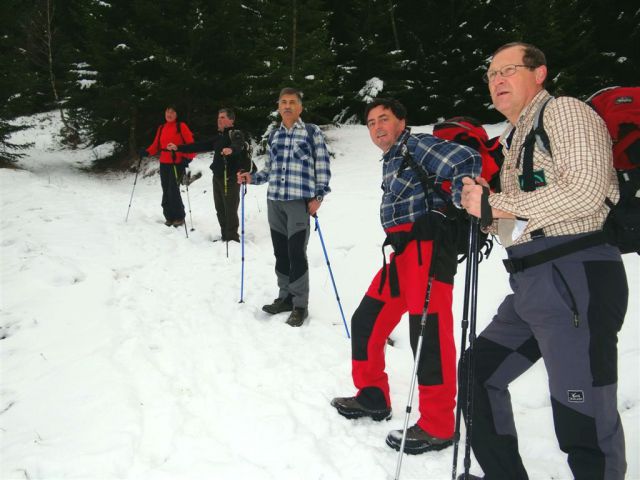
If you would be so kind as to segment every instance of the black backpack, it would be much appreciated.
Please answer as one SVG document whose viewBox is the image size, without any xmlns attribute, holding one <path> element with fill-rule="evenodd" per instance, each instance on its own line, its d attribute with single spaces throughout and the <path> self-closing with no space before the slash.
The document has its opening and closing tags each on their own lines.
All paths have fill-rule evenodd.
<svg viewBox="0 0 640 480">
<path fill-rule="evenodd" d="M 463 209 L 459 209 L 453 204 L 450 194 L 444 191 L 442 188 L 435 184 L 434 177 L 429 175 L 413 158 L 405 143 L 402 147 L 402 152 L 404 163 L 410 167 L 418 178 L 425 193 L 425 201 L 428 197 L 428 192 L 433 192 L 441 198 L 446 204 L 445 217 L 446 215 L 445 230 L 444 234 L 446 241 L 450 241 L 455 243 L 455 247 L 458 258 L 458 263 L 462 263 L 467 257 L 469 246 L 469 234 L 472 217 Z M 493 247 L 493 240 L 487 234 L 478 229 L 478 248 L 477 252 L 479 261 L 484 257 L 488 257 Z"/>
<path fill-rule="evenodd" d="M 256 164 L 252 161 L 252 155 L 253 153 L 252 146 L 249 140 L 245 139 L 245 136 L 241 130 L 233 129 L 229 131 L 229 139 L 233 149 L 241 152 L 241 155 L 239 165 L 241 170 L 246 172 L 255 173 L 257 170 Z"/>
<path fill-rule="evenodd" d="M 622 253 L 640 253 L 640 87 L 616 87 L 598 92 L 587 101 L 603 119 L 613 139 L 613 161 L 619 182 L 620 198 L 616 205 L 608 197 L 605 201 L 610 210 L 603 227 L 607 243 L 617 246 Z M 534 125 L 525 140 L 523 154 L 523 191 L 533 191 L 537 187 L 533 169 L 533 151 L 536 144 L 543 151 L 552 156 L 549 138 L 544 128 L 543 115 L 546 107 L 551 98 L 540 107 L 534 120 Z M 607 95 L 604 99 L 600 95 Z"/>
</svg>

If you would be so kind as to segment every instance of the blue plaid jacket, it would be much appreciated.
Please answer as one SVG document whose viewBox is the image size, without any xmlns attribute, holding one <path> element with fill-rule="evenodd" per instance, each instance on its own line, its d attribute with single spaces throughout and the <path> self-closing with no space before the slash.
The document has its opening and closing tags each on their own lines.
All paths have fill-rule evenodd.
<svg viewBox="0 0 640 480">
<path fill-rule="evenodd" d="M 418 177 L 410 166 L 405 163 L 402 151 L 405 145 L 415 162 L 423 168 L 429 176 L 435 175 L 435 183 L 439 186 L 444 180 L 452 181 L 452 200 L 456 207 L 460 208 L 462 185 L 462 178 L 466 176 L 474 178 L 480 175 L 482 163 L 480 155 L 473 149 L 437 138 L 429 134 L 411 134 L 410 129 L 406 128 L 395 143 L 382 159 L 383 179 L 381 187 L 383 191 L 380 213 L 383 228 L 415 221 L 430 210 L 438 210 L 445 207 L 445 201 L 431 191 L 425 201 L 425 193 Z"/>
<path fill-rule="evenodd" d="M 312 142 L 308 137 L 308 133 L 304 123 L 299 119 L 289 131 L 282 123 L 275 132 L 269 144 L 269 155 L 263 169 L 256 173 L 251 182 L 258 185 L 268 182 L 267 199 L 272 200 L 291 200 L 308 199 L 319 195 L 324 196 L 330 192 L 329 183 L 331 177 L 329 156 L 324 137 L 319 127 L 309 124 L 314 133 Z"/>
</svg>

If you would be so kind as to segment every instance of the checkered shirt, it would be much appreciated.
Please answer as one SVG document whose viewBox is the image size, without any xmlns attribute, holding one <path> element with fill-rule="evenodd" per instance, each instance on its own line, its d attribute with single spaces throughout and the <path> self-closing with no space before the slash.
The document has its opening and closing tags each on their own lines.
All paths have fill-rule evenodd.
<svg viewBox="0 0 640 480">
<path fill-rule="evenodd" d="M 313 145 L 309 138 L 305 124 L 299 119 L 289 131 L 282 123 L 276 131 L 269 146 L 269 155 L 263 169 L 256 173 L 251 182 L 258 185 L 268 182 L 267 199 L 273 200 L 287 201 L 291 200 L 308 199 L 319 195 L 324 196 L 330 192 L 329 183 L 331 177 L 329 156 L 324 137 L 319 127 L 313 125 L 314 134 L 313 139 L 315 146 L 315 159 Z"/>
<path fill-rule="evenodd" d="M 449 179 L 452 183 L 452 201 L 460 209 L 460 203 L 463 177 L 468 176 L 475 178 L 480 174 L 482 164 L 480 155 L 473 149 L 426 134 L 411 134 L 408 127 L 402 133 L 395 143 L 382 159 L 383 179 L 381 187 L 383 191 L 380 213 L 381 223 L 384 228 L 414 221 L 431 209 L 439 210 L 445 207 L 445 201 L 431 191 L 425 201 L 425 193 L 419 178 L 410 166 L 405 164 L 402 151 L 405 144 L 414 161 L 424 169 L 429 176 L 434 175 L 436 186 Z"/>
<path fill-rule="evenodd" d="M 574 98 L 562 97 L 550 101 L 544 110 L 543 126 L 549 138 L 552 155 L 543 153 L 536 144 L 534 152 L 534 172 L 543 171 L 546 184 L 531 192 L 526 192 L 520 189 L 519 177 L 522 173 L 522 156 L 524 140 L 531 129 L 540 106 L 550 96 L 546 90 L 541 90 L 522 112 L 515 126 L 510 126 L 501 137 L 505 157 L 501 172 L 502 193 L 491 194 L 489 201 L 492 206 L 527 220 L 526 228 L 513 244 L 520 244 L 531 240 L 531 232 L 542 228 L 545 236 L 572 235 L 600 230 L 608 213 L 605 197 L 617 202 L 619 195 L 617 179 L 613 168 L 611 140 L 603 120 L 588 105 Z M 499 223 L 506 220 L 495 220 L 490 230 L 495 234 Z M 513 137 L 509 146 L 506 141 L 514 128 Z"/>
</svg>

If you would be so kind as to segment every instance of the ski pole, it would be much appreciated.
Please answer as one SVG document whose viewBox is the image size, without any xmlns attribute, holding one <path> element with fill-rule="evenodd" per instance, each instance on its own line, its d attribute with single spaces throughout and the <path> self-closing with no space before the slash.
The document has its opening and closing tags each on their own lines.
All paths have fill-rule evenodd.
<svg viewBox="0 0 640 480">
<path fill-rule="evenodd" d="M 478 254 L 477 250 L 478 238 L 479 220 L 474 218 L 471 225 L 473 238 L 472 261 L 470 303 L 469 345 L 466 363 L 467 383 L 466 398 L 466 434 L 465 438 L 464 479 L 468 479 L 471 460 L 471 444 L 473 421 L 473 401 L 474 397 L 473 393 L 474 371 L 474 345 L 476 337 L 477 303 L 478 273 Z"/>
<path fill-rule="evenodd" d="M 342 319 L 346 332 L 347 338 L 350 338 L 350 335 L 339 296 L 334 278 L 330 264 L 322 233 L 320 227 L 317 215 L 313 215 L 315 220 L 315 228 L 318 233 L 321 243 L 324 255 L 331 279 L 338 304 Z"/>
<path fill-rule="evenodd" d="M 413 369 L 408 401 L 406 408 L 406 412 L 403 429 L 403 433 L 397 461 L 396 470 L 394 479 L 397 480 L 400 478 L 400 473 L 407 433 L 409 418 L 412 408 L 412 404 L 419 363 L 421 356 L 421 350 L 423 342 L 427 318 L 427 314 L 430 298 L 433 279 L 433 274 L 430 273 L 428 280 L 424 306 L 420 325 L 420 331 L 416 349 Z M 433 253 L 432 255 L 432 265 L 434 260 Z"/>
<path fill-rule="evenodd" d="M 478 268 L 477 251 L 478 238 L 477 223 L 472 219 L 468 239 L 468 247 L 466 259 L 464 295 L 463 306 L 462 330 L 460 346 L 460 354 L 459 365 L 461 369 L 465 359 L 464 355 L 466 348 L 467 334 L 469 325 L 470 293 L 474 275 L 473 270 Z M 458 398 L 456 409 L 453 458 L 452 480 L 457 480 L 457 468 L 460 432 L 462 404 Z M 468 384 L 466 388 L 471 388 Z"/>
<path fill-rule="evenodd" d="M 139 161 L 136 169 L 136 173 L 132 190 L 129 204 L 125 220 L 127 223 L 134 193 L 141 164 L 142 158 L 142 156 L 139 156 Z"/>
<path fill-rule="evenodd" d="M 244 285 L 245 258 L 245 197 L 247 189 L 246 182 L 243 180 L 241 188 L 241 278 L 240 295 L 240 299 L 239 303 L 244 303 L 243 299 Z"/>
<path fill-rule="evenodd" d="M 188 206 L 190 219 L 191 226 L 190 231 L 195 231 L 193 224 L 192 214 L 190 202 L 189 187 L 189 179 L 188 177 L 185 181 L 186 190 L 188 202 Z M 185 172 L 185 177 L 186 175 L 186 170 Z"/>
<path fill-rule="evenodd" d="M 442 225 L 437 231 L 432 243 L 432 248 L 425 299 L 420 324 L 420 330 L 416 348 L 409 395 L 403 429 L 403 433 L 396 466 L 395 480 L 399 479 L 407 433 L 410 414 L 412 409 L 412 404 L 416 381 L 417 381 L 417 373 L 421 356 L 421 351 L 424 338 L 433 281 L 435 274 L 433 273 L 434 267 L 434 263 L 436 256 L 436 248 L 438 244 L 440 236 L 440 232 L 444 225 Z"/>
</svg>

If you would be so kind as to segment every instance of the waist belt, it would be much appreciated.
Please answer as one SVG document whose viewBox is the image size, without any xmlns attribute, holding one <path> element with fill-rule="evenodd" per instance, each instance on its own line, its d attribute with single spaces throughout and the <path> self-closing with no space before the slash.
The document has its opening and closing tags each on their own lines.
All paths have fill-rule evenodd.
<svg viewBox="0 0 640 480">
<path fill-rule="evenodd" d="M 387 278 L 385 247 L 389 245 L 393 248 L 395 254 L 389 263 L 389 280 L 391 297 L 398 297 L 400 293 L 400 289 L 396 261 L 397 256 L 403 253 L 406 248 L 411 241 L 417 241 L 417 245 L 418 265 L 423 263 L 420 241 L 435 241 L 441 226 L 444 217 L 431 211 L 418 219 L 413 225 L 410 231 L 401 231 L 389 232 L 382 246 L 382 267 L 379 287 L 377 291 L 381 294 Z"/>
<path fill-rule="evenodd" d="M 513 258 L 502 261 L 508 273 L 516 273 L 521 272 L 527 269 L 570 254 L 584 249 L 606 243 L 606 235 L 601 231 L 587 235 L 581 237 L 536 253 L 519 258 Z"/>
</svg>

